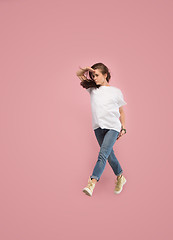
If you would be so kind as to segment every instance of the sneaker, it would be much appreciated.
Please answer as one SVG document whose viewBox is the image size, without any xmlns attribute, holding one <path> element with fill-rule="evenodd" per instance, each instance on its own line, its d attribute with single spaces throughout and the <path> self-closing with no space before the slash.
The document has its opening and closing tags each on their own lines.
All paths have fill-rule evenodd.
<svg viewBox="0 0 173 240">
<path fill-rule="evenodd" d="M 89 196 L 92 196 L 93 191 L 95 186 L 95 182 L 94 184 L 89 176 L 88 183 L 88 184 L 83 190 L 84 193 Z"/>
<path fill-rule="evenodd" d="M 116 182 L 116 185 L 114 191 L 115 194 L 119 194 L 122 190 L 123 186 L 126 182 L 126 180 L 124 176 L 122 174 L 121 177 L 118 178 Z"/>
</svg>

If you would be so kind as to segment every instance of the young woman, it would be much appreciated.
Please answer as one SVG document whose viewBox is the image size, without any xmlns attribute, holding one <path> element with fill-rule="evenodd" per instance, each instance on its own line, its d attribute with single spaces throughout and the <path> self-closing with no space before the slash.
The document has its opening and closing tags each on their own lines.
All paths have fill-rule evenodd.
<svg viewBox="0 0 173 240">
<path fill-rule="evenodd" d="M 97 140 L 100 146 L 100 149 L 97 161 L 91 176 L 89 175 L 88 184 L 83 190 L 84 193 L 89 196 L 92 196 L 96 183 L 100 178 L 106 165 L 107 159 L 114 173 L 117 177 L 114 192 L 117 194 L 121 192 L 124 184 L 126 183 L 126 178 L 122 175 L 123 171 L 114 153 L 113 146 L 116 140 L 126 133 L 125 124 L 125 117 L 124 112 L 122 106 L 128 104 L 123 100 L 123 95 L 120 89 L 109 84 L 109 81 L 111 77 L 110 73 L 107 67 L 102 63 L 96 63 L 91 67 L 81 68 L 76 73 L 80 80 L 81 80 L 80 85 L 84 88 L 89 92 L 91 101 L 92 119 L 92 126 Z M 90 78 L 89 80 L 88 73 Z"/>
</svg>

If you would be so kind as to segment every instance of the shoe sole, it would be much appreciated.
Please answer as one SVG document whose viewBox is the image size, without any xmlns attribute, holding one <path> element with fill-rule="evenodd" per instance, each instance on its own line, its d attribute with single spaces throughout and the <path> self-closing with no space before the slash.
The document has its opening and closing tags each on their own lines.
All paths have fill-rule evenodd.
<svg viewBox="0 0 173 240">
<path fill-rule="evenodd" d="M 115 194 L 118 194 L 122 191 L 123 187 L 123 186 L 126 182 L 126 178 L 125 180 L 120 191 L 114 191 Z"/>
<path fill-rule="evenodd" d="M 88 189 L 85 188 L 82 190 L 86 195 L 91 196 L 92 196 L 92 192 Z"/>
</svg>

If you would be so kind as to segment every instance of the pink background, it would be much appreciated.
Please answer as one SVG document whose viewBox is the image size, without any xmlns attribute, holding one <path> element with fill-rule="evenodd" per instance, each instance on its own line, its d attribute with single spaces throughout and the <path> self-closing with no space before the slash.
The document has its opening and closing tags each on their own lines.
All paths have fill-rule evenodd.
<svg viewBox="0 0 173 240">
<path fill-rule="evenodd" d="M 173 238 L 172 224 L 173 210 L 172 204 L 173 200 L 172 181 L 173 158 L 172 141 L 173 104 L 172 41 L 173 1 L 169 0 L 134 0 L 82 1 L 74 0 L 70 1 L 54 0 L 30 0 L 20 1 L 0 0 L 0 25 L 1 29 L 0 46 L 0 64 L 1 68 L 0 75 L 0 192 L 0 239 L 4 240 L 91 239 L 126 239 L 141 240 L 146 239 L 169 240 Z M 122 166 L 127 182 L 121 194 L 117 195 L 113 193 L 114 188 L 115 176 L 108 163 L 106 167 L 92 197 L 87 196 L 81 191 L 85 186 L 97 160 L 99 149 L 91 124 L 91 114 L 89 94 L 80 85 L 80 80 L 75 76 L 79 66 L 90 66 L 97 62 L 102 62 L 110 68 L 111 76 L 110 84 L 120 88 L 128 105 L 124 106 L 127 134 L 115 143 L 114 148 L 115 153 Z"/>
</svg>

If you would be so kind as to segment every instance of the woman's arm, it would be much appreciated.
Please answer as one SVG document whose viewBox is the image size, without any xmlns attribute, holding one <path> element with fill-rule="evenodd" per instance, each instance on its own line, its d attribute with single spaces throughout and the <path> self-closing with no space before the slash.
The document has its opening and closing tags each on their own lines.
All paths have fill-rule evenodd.
<svg viewBox="0 0 173 240">
<path fill-rule="evenodd" d="M 120 115 L 120 119 L 119 117 L 122 127 L 125 128 L 125 114 L 123 108 L 124 107 L 120 107 L 119 109 Z"/>
<path fill-rule="evenodd" d="M 81 81 L 88 80 L 86 76 L 84 74 L 88 71 L 95 72 L 95 70 L 89 67 L 83 68 L 80 67 L 80 70 L 77 71 L 76 74 Z"/>
</svg>

